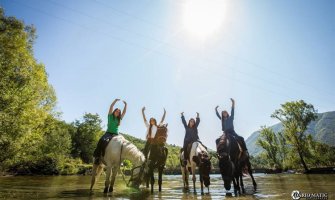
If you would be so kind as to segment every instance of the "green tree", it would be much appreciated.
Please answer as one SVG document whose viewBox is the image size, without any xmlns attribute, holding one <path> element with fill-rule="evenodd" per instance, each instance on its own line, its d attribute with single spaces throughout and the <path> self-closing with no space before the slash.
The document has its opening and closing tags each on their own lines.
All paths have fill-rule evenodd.
<svg viewBox="0 0 335 200">
<path fill-rule="evenodd" d="M 270 116 L 277 119 L 281 121 L 283 125 L 284 129 L 284 135 L 289 145 L 292 145 L 293 149 L 297 152 L 301 163 L 306 171 L 308 171 L 307 165 L 305 161 L 305 157 L 308 156 L 309 149 L 308 148 L 306 134 L 305 132 L 309 123 L 317 118 L 317 115 L 313 105 L 312 104 L 308 104 L 302 100 L 298 101 L 288 102 L 281 105 L 281 108 L 277 110 Z"/>
<path fill-rule="evenodd" d="M 275 168 L 278 169 L 282 169 L 282 161 L 280 157 L 280 147 L 279 140 L 276 135 L 274 131 L 271 128 L 263 126 L 261 129 L 260 135 L 256 143 L 258 145 L 262 147 L 265 151 L 265 155 L 270 164 L 270 166 Z"/>
<path fill-rule="evenodd" d="M 101 124 L 102 120 L 100 118 L 98 114 L 85 113 L 83 117 L 82 121 L 76 120 L 74 124 L 73 124 L 76 128 L 76 130 L 72 133 L 73 149 L 72 154 L 74 157 L 78 157 L 82 159 L 84 163 L 89 163 L 92 161 L 94 149 L 95 149 L 98 141 L 102 135 L 103 133 L 101 126 Z"/>
<path fill-rule="evenodd" d="M 0 148 L 3 153 L 0 154 L 0 162 L 2 167 L 6 164 L 30 157 L 39 151 L 39 147 L 43 139 L 43 125 L 46 119 L 49 115 L 53 115 L 53 110 L 56 101 L 56 97 L 53 88 L 48 82 L 48 77 L 43 64 L 37 62 L 33 54 L 33 46 L 36 36 L 34 26 L 25 26 L 23 22 L 13 17 L 9 17 L 5 16 L 2 8 L 0 8 L 0 102 Z"/>
</svg>

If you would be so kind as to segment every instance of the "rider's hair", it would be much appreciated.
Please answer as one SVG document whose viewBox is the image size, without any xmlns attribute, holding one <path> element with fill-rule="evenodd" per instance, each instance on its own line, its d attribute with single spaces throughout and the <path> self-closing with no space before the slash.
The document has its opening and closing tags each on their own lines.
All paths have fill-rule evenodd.
<svg viewBox="0 0 335 200">
<path fill-rule="evenodd" d="M 226 110 L 225 110 L 221 112 L 221 118 L 223 119 L 224 118 L 223 113 L 226 112 L 227 113 L 227 117 L 228 119 L 230 115 L 229 114 Z"/>
<path fill-rule="evenodd" d="M 155 118 L 150 118 L 149 123 L 149 128 L 148 137 L 151 138 L 152 130 L 152 126 L 154 126 L 150 123 L 152 119 L 153 121 L 154 119 L 155 124 L 153 125 L 157 126 L 157 122 Z"/>
<path fill-rule="evenodd" d="M 116 108 L 112 113 L 114 119 L 115 119 L 115 115 L 114 115 L 117 110 L 119 110 L 120 112 L 119 116 L 116 117 L 118 121 L 118 125 L 120 125 L 121 118 L 121 110 L 118 108 Z"/>
<path fill-rule="evenodd" d="M 196 123 L 194 119 L 195 118 L 191 118 L 188 123 L 188 127 L 190 127 L 190 123 L 192 119 L 194 123 L 194 125 L 193 127 L 195 127 L 195 123 Z"/>
</svg>

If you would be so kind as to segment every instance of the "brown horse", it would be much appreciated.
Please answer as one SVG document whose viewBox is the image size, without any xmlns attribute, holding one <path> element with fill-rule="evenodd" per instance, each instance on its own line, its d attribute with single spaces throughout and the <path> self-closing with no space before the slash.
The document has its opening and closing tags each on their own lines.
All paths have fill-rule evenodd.
<svg viewBox="0 0 335 200">
<path fill-rule="evenodd" d="M 146 177 L 146 187 L 149 188 L 149 182 L 150 180 L 151 188 L 151 193 L 153 193 L 154 183 L 155 182 L 154 175 L 154 170 L 158 168 L 158 178 L 159 192 L 161 192 L 162 188 L 162 176 L 168 154 L 168 150 L 165 146 L 165 144 L 167 137 L 167 124 L 161 126 L 159 126 L 155 137 L 154 140 L 153 144 L 150 145 L 150 149 L 148 155 L 147 165 L 149 170 L 148 169 L 148 173 Z"/>
<path fill-rule="evenodd" d="M 218 157 L 219 159 L 219 165 L 220 171 L 224 184 L 225 189 L 228 191 L 231 189 L 231 182 L 233 182 L 235 195 L 237 195 L 237 191 L 240 195 L 242 187 L 242 193 L 246 193 L 245 192 L 242 176 L 243 178 L 242 170 L 246 168 L 253 181 L 254 190 L 256 190 L 257 186 L 252 173 L 251 162 L 250 164 L 249 156 L 246 154 L 243 155 L 239 144 L 238 143 L 237 139 L 230 135 L 225 133 L 221 137 L 216 140 Z"/>
</svg>

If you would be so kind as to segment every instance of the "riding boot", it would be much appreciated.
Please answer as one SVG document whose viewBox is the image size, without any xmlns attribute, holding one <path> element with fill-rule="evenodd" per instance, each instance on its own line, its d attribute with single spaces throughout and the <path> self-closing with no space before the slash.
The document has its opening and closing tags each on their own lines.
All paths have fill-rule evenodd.
<svg viewBox="0 0 335 200">
<path fill-rule="evenodd" d="M 147 141 L 145 145 L 144 152 L 145 158 L 146 160 L 148 155 L 149 149 L 149 141 Z"/>
</svg>

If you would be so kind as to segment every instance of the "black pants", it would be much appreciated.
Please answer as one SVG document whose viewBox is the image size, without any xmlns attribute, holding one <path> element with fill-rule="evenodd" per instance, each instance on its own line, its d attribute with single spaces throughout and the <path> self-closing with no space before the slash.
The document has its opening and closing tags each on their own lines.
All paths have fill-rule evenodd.
<svg viewBox="0 0 335 200">
<path fill-rule="evenodd" d="M 106 148 L 109 142 L 113 137 L 117 135 L 117 134 L 106 132 L 99 140 L 97 144 L 97 146 L 93 154 L 93 156 L 97 158 L 101 156 L 104 156 L 105 152 L 105 148 Z"/>
<path fill-rule="evenodd" d="M 238 135 L 234 130 L 226 130 L 225 132 L 231 136 L 233 136 L 240 144 L 242 148 L 242 150 L 247 151 L 246 143 L 245 142 L 243 137 Z"/>
</svg>

